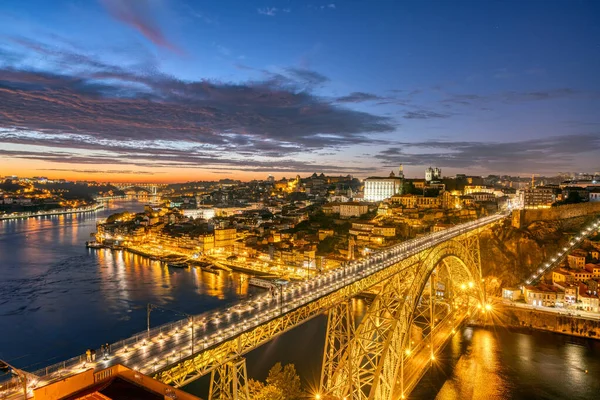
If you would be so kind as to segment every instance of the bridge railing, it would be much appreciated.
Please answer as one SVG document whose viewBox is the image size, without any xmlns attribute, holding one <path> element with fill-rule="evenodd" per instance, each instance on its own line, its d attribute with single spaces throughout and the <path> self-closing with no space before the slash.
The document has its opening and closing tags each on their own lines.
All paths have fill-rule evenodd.
<svg viewBox="0 0 600 400">
<path fill-rule="evenodd" d="M 131 349 L 135 346 L 148 340 L 148 338 L 153 339 L 163 334 L 176 329 L 185 330 L 190 326 L 191 318 L 184 318 L 169 323 L 163 324 L 136 334 L 128 338 L 109 344 L 110 354 L 113 355 L 121 350 Z M 32 374 L 46 382 L 52 381 L 73 373 L 73 370 L 78 368 L 85 369 L 86 361 L 86 354 L 81 354 L 67 360 L 47 366 L 32 372 Z M 194 324 L 197 324 L 197 320 L 211 313 L 208 311 L 193 316 Z M 103 355 L 101 348 L 96 348 L 96 360 L 101 359 Z M 18 379 L 10 385 L 19 384 Z M 194 338 L 194 342 L 198 341 L 201 337 Z M 3 383 L 1 392 L 6 388 Z M 9 381 L 14 381 L 14 378 Z"/>
</svg>

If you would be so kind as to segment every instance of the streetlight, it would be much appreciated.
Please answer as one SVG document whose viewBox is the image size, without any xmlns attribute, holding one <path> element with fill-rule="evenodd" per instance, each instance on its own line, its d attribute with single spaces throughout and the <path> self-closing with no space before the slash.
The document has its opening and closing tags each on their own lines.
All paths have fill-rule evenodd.
<svg viewBox="0 0 600 400">
<path fill-rule="evenodd" d="M 147 337 L 150 341 L 150 314 L 153 309 L 160 309 L 172 312 L 179 315 L 182 315 L 190 319 L 191 325 L 191 347 L 192 355 L 194 352 L 194 316 L 184 312 L 175 310 L 160 306 L 154 304 L 148 303 L 147 308 Z"/>
</svg>

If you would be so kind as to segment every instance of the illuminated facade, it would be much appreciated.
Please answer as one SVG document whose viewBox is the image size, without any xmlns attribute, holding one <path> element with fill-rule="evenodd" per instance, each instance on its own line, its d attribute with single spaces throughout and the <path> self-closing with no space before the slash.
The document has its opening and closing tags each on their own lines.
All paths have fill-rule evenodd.
<svg viewBox="0 0 600 400">
<path fill-rule="evenodd" d="M 364 193 L 364 197 L 365 201 L 374 202 L 381 201 L 401 192 L 403 179 L 398 177 L 392 172 L 389 177 L 370 177 L 365 180 Z"/>
</svg>

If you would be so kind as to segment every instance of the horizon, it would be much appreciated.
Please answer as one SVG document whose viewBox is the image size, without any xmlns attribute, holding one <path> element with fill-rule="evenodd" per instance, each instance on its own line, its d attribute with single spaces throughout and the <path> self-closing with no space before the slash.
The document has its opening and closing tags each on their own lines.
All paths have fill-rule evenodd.
<svg viewBox="0 0 600 400">
<path fill-rule="evenodd" d="M 100 0 L 81 3 L 7 0 L 0 5 L 0 164 L 18 176 L 61 175 L 67 179 L 124 182 L 187 182 L 230 178 L 242 180 L 262 179 L 268 173 L 281 177 L 322 171 L 326 174 L 362 176 L 386 175 L 403 163 L 406 175 L 420 176 L 425 167 L 435 164 L 448 174 L 532 176 L 557 174 L 563 171 L 600 170 L 600 81 L 599 24 L 600 2 L 590 1 L 514 2 L 443 1 L 358 3 L 332 0 L 311 3 L 277 0 L 261 4 L 233 0 L 214 3 Z"/>
<path fill-rule="evenodd" d="M 14 174 L 5 175 L 0 174 L 1 179 L 15 176 L 19 179 L 24 179 L 45 178 L 51 180 L 64 180 L 68 182 L 83 182 L 103 184 L 109 184 L 113 183 L 120 184 L 126 183 L 129 184 L 180 184 L 208 182 L 218 182 L 222 180 L 231 180 L 246 183 L 253 181 L 265 181 L 270 175 L 277 181 L 285 179 L 295 179 L 296 175 L 282 175 L 278 177 L 272 174 L 268 174 L 262 178 L 248 179 L 239 179 L 229 176 L 225 176 L 209 180 L 168 181 L 148 180 L 120 180 L 76 179 L 69 179 L 62 175 L 53 176 L 51 175 L 41 175 L 21 176 Z M 493 174 L 481 175 L 464 173 L 467 176 L 475 176 L 485 178 L 490 176 L 509 177 L 524 180 L 530 180 L 532 176 L 527 176 L 504 174 Z M 566 172 L 557 174 L 535 174 L 535 179 L 554 179 L 562 177 L 570 173 Z M 371 177 L 387 177 L 385 176 L 375 176 L 375 175 L 360 177 L 350 174 L 343 175 L 329 174 L 325 174 L 325 176 L 345 176 L 350 175 L 354 178 L 361 180 Z M 412 180 L 424 179 L 424 176 L 408 176 L 405 173 L 405 179 Z M 600 172 L 576 172 L 579 174 L 600 175 Z M 457 176 L 442 175 L 442 179 L 455 179 Z M 301 179 L 309 178 L 313 173 L 303 175 L 299 174 Z M 315 171 L 318 176 L 322 172 Z"/>
</svg>

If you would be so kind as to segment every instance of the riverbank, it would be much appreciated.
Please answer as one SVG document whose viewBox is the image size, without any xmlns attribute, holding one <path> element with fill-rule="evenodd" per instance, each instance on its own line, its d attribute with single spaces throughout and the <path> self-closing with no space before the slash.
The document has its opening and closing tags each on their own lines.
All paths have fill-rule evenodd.
<svg viewBox="0 0 600 400">
<path fill-rule="evenodd" d="M 576 315 L 560 314 L 539 309 L 526 309 L 508 305 L 500 304 L 496 304 L 492 314 L 493 320 L 493 324 L 509 328 L 520 329 L 530 329 L 551 332 L 572 336 L 600 340 L 600 321 Z M 484 325 L 472 324 L 475 326 L 482 326 Z"/>
<path fill-rule="evenodd" d="M 9 220 L 23 219 L 44 216 L 51 216 L 69 214 L 73 214 L 90 212 L 94 212 L 104 208 L 104 205 L 100 203 L 89 206 L 75 208 L 63 209 L 58 209 L 46 211 L 31 212 L 27 212 L 15 213 L 3 216 L 0 216 L 0 221 Z"/>
</svg>

